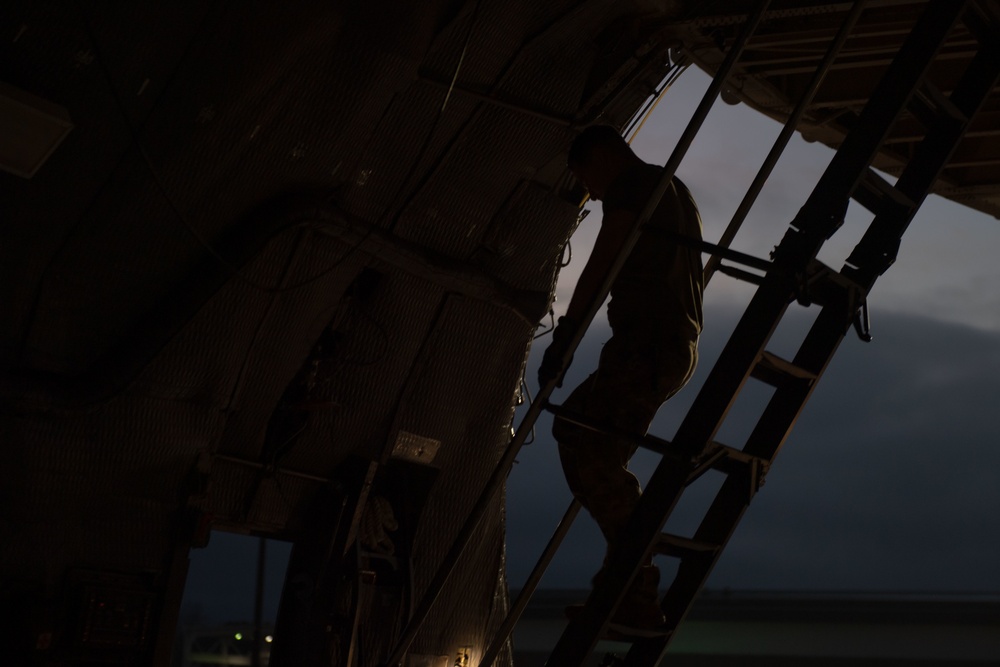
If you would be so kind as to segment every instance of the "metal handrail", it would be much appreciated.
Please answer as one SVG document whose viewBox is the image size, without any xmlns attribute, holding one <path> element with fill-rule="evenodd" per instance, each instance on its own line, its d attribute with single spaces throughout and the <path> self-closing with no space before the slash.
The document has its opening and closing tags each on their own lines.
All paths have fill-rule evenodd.
<svg viewBox="0 0 1000 667">
<path fill-rule="evenodd" d="M 551 562 L 572 525 L 582 506 L 579 501 L 574 498 L 570 503 L 555 531 L 511 607 L 504 621 L 495 633 L 492 641 L 481 659 L 479 667 L 491 667 L 506 644 L 511 633 L 526 608 L 544 573 Z"/>
</svg>

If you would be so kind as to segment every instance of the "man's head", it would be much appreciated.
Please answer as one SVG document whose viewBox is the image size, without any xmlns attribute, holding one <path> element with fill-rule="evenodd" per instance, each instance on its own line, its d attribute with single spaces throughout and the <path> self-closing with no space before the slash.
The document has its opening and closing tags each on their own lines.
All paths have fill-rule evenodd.
<svg viewBox="0 0 1000 667">
<path fill-rule="evenodd" d="M 604 198 L 608 186 L 625 168 L 639 160 L 623 137 L 613 127 L 605 125 L 595 125 L 587 128 L 580 133 L 571 145 L 567 159 L 567 166 L 587 188 L 592 199 L 599 200 Z"/>
</svg>

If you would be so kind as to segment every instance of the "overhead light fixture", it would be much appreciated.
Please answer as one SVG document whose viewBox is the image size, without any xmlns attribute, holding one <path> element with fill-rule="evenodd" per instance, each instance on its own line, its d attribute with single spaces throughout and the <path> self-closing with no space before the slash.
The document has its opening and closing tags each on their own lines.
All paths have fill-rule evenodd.
<svg viewBox="0 0 1000 667">
<path fill-rule="evenodd" d="M 55 150 L 73 127 L 68 111 L 63 107 L 9 85 L 0 82 L 0 160 L 0 169 L 25 178 L 30 178 L 36 173 Z"/>
</svg>

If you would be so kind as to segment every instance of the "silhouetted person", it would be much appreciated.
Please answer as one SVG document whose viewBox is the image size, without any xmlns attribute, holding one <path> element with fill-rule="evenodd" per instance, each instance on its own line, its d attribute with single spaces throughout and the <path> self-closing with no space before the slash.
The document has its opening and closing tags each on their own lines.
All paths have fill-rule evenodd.
<svg viewBox="0 0 1000 667">
<path fill-rule="evenodd" d="M 637 436 L 644 435 L 659 407 L 689 381 L 697 361 L 697 341 L 702 328 L 703 270 L 699 251 L 673 242 L 665 231 L 701 240 L 701 220 L 689 190 L 675 177 L 611 288 L 607 316 L 613 335 L 603 346 L 597 370 L 572 392 L 563 405 L 588 420 Z M 596 243 L 579 279 L 564 317 L 560 318 L 537 374 L 541 386 L 562 374 L 561 360 L 567 345 L 619 253 L 631 229 L 661 178 L 663 168 L 641 161 L 615 129 L 607 126 L 593 126 L 583 131 L 571 145 L 567 165 L 589 191 L 592 199 L 603 201 L 603 221 Z M 640 484 L 626 466 L 636 447 L 629 441 L 604 435 L 557 418 L 553 428 L 567 481 L 574 495 L 593 516 L 607 540 L 609 554 L 614 551 L 625 525 L 640 496 Z M 630 628 L 654 629 L 665 624 L 657 593 L 659 572 L 651 559 L 642 568 L 611 622 Z M 603 575 L 604 567 L 594 578 L 595 585 Z"/>
</svg>

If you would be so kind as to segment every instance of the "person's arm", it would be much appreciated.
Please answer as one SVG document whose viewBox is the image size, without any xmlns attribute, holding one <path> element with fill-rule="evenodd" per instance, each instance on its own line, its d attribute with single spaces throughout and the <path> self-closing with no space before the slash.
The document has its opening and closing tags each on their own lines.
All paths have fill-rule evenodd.
<svg viewBox="0 0 1000 667">
<path fill-rule="evenodd" d="M 546 350 L 538 370 L 539 385 L 544 386 L 550 381 L 560 377 L 564 369 L 562 361 L 571 338 L 581 324 L 589 304 L 594 300 L 614 262 L 624 245 L 635 219 L 634 212 L 619 210 L 605 214 L 602 225 L 594 246 L 575 288 L 565 315 L 559 318 L 559 322 L 552 335 L 552 341 Z"/>
<path fill-rule="evenodd" d="M 595 297 L 625 243 L 635 220 L 635 213 L 627 210 L 614 210 L 604 216 L 601 228 L 589 258 L 574 289 L 565 317 L 575 324 L 581 323 L 588 307 Z"/>
</svg>

